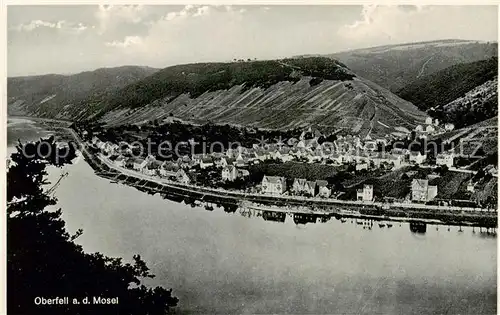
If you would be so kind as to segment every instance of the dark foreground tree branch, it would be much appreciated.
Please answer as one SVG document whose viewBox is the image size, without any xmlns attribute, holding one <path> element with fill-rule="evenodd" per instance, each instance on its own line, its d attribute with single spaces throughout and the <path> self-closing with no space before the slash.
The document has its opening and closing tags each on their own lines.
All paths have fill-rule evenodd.
<svg viewBox="0 0 500 315">
<path fill-rule="evenodd" d="M 46 166 L 51 165 L 59 167 L 71 163 L 75 156 L 74 146 L 70 143 L 69 147 L 58 147 L 53 137 L 35 142 L 17 146 L 17 152 L 11 156 L 12 162 L 7 174 L 7 305 L 9 314 L 166 314 L 179 300 L 172 295 L 172 291 L 161 287 L 149 288 L 140 283 L 143 278 L 153 278 L 141 256 L 134 256 L 134 264 L 122 263 L 121 258 L 111 258 L 98 253 L 89 254 L 84 252 L 81 246 L 73 242 L 82 233 L 80 229 L 74 236 L 69 234 L 61 217 L 61 210 L 53 211 L 46 210 L 47 206 L 56 204 L 56 199 L 46 193 L 43 186 L 46 182 Z M 68 297 L 68 304 L 38 305 L 42 298 L 51 299 Z M 118 304 L 105 305 L 112 298 L 118 298 Z"/>
</svg>

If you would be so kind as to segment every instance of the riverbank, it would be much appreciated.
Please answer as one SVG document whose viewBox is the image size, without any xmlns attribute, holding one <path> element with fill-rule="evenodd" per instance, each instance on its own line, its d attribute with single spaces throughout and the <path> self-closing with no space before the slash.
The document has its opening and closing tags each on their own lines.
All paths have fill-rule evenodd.
<svg viewBox="0 0 500 315">
<path fill-rule="evenodd" d="M 435 206 L 396 203 L 388 205 L 383 203 L 336 200 L 335 199 L 303 198 L 292 196 L 282 196 L 253 194 L 181 184 L 163 179 L 157 179 L 131 171 L 125 174 L 117 170 L 115 166 L 105 162 L 89 152 L 76 133 L 70 129 L 71 133 L 77 142 L 86 160 L 98 176 L 104 177 L 111 180 L 135 187 L 145 192 L 161 194 L 167 198 L 171 196 L 175 199 L 184 198 L 224 205 L 232 208 L 240 206 L 242 202 L 252 202 L 258 204 L 282 207 L 295 207 L 294 213 L 302 213 L 329 216 L 341 216 L 383 220 L 404 221 L 408 222 L 413 221 L 438 224 L 480 226 L 492 228 L 496 227 L 498 222 L 496 213 L 485 209 Z M 343 212 L 344 209 L 355 210 L 357 214 L 351 214 Z"/>
</svg>

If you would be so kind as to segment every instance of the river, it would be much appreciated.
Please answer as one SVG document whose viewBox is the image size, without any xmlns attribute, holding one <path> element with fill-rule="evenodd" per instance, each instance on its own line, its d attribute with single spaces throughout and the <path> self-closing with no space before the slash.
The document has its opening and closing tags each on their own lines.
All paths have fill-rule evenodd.
<svg viewBox="0 0 500 315">
<path fill-rule="evenodd" d="M 180 301 L 176 310 L 177 314 L 204 313 L 388 314 L 496 314 L 496 294 L 497 276 L 496 267 L 497 247 L 496 238 L 487 237 L 477 229 L 453 227 L 428 225 L 425 234 L 411 233 L 408 224 L 395 223 L 391 229 L 374 226 L 370 231 L 350 220 L 344 223 L 335 219 L 324 223 L 297 225 L 288 216 L 284 223 L 266 221 L 261 217 L 244 217 L 237 211 L 229 215 L 220 208 L 211 211 L 163 199 L 158 195 L 150 195 L 121 184 L 116 184 L 95 175 L 85 161 L 77 160 L 74 164 L 61 169 L 50 169 L 49 178 L 54 182 L 62 172 L 69 172 L 55 192 L 70 233 L 82 228 L 85 232 L 77 240 L 88 253 L 98 251 L 110 256 L 119 256 L 130 262 L 133 254 L 141 254 L 156 277 L 147 283 L 171 288 Z M 31 139 L 38 137 L 42 131 L 25 121 L 22 128 L 17 124 L 9 124 L 8 139 Z"/>
</svg>

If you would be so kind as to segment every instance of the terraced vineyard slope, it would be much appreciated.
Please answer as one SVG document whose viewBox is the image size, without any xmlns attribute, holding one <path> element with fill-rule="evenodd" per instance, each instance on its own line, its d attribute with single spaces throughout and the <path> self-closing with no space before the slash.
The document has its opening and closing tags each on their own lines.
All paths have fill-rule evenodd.
<svg viewBox="0 0 500 315">
<path fill-rule="evenodd" d="M 305 126 L 315 126 L 321 130 L 329 131 L 342 129 L 351 133 L 366 135 L 382 135 L 407 129 L 411 129 L 425 119 L 425 115 L 410 103 L 401 99 L 390 92 L 367 80 L 359 78 L 344 65 L 330 58 L 317 57 L 278 60 L 225 63 L 194 64 L 169 67 L 121 90 L 112 98 L 102 102 L 101 110 L 93 116 L 110 125 L 141 123 L 155 120 L 160 121 L 172 117 L 196 123 L 236 124 L 261 128 L 284 129 Z"/>
</svg>

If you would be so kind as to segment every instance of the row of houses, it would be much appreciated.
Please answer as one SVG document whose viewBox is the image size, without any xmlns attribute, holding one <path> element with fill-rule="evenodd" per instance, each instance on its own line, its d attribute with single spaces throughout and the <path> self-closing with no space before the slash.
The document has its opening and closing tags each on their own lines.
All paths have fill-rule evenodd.
<svg viewBox="0 0 500 315">
<path fill-rule="evenodd" d="M 216 152 L 209 154 L 196 154 L 180 157 L 175 161 L 179 167 L 188 168 L 198 166 L 202 169 L 213 167 L 224 168 L 230 165 L 243 168 L 251 164 L 256 164 L 270 159 L 279 160 L 283 162 L 298 160 L 314 163 L 328 162 L 338 165 L 356 162 L 356 170 L 368 169 L 372 167 L 377 168 L 384 164 L 397 168 L 409 164 L 423 164 L 428 156 L 419 152 L 412 152 L 408 150 L 394 149 L 389 153 L 376 152 L 378 146 L 387 144 L 386 139 L 368 140 L 363 141 L 357 136 L 345 136 L 334 141 L 334 147 L 325 147 L 318 144 L 317 139 L 301 140 L 293 147 L 270 144 L 263 147 L 255 146 L 251 148 L 239 147 L 229 149 L 225 152 Z M 108 142 L 104 142 L 94 137 L 91 142 L 103 152 L 108 154 L 127 155 L 131 154 L 131 148 L 127 143 L 123 142 L 119 145 Z M 453 166 L 453 155 L 449 153 L 441 153 L 436 160 L 437 165 Z M 147 166 L 146 172 L 154 170 L 157 166 L 149 161 L 136 168 L 142 170 Z M 126 157 L 117 159 L 119 162 Z M 140 159 L 138 164 L 144 163 Z"/>
<path fill-rule="evenodd" d="M 304 179 L 295 179 L 290 191 L 292 194 L 299 195 L 317 196 L 327 198 L 331 196 L 331 190 L 327 186 L 327 182 L 322 180 L 312 181 L 308 181 Z M 416 202 L 427 202 L 432 200 L 438 195 L 438 189 L 436 185 L 430 185 L 428 179 L 413 179 L 411 186 L 411 201 Z M 271 176 L 264 176 L 261 186 L 263 193 L 272 194 L 284 194 L 287 190 L 286 179 L 283 177 Z M 356 201 L 374 201 L 374 185 L 364 184 L 362 188 L 356 190 Z"/>
<path fill-rule="evenodd" d="M 423 136 L 427 134 L 434 134 L 442 132 L 450 131 L 454 130 L 455 126 L 451 123 L 447 123 L 442 126 L 441 128 L 440 123 L 441 122 L 437 119 L 433 119 L 429 117 L 427 117 L 425 121 L 425 126 L 419 125 L 415 126 L 415 131 L 419 134 Z"/>
<path fill-rule="evenodd" d="M 330 197 L 332 192 L 328 186 L 328 182 L 324 180 L 308 181 L 305 179 L 299 178 L 295 178 L 289 193 L 295 195 L 304 195 L 313 197 L 316 196 L 326 198 Z M 269 176 L 265 175 L 262 180 L 261 185 L 261 189 L 262 193 L 269 194 L 277 195 L 284 194 L 288 189 L 285 177 L 273 176 Z"/>
</svg>

